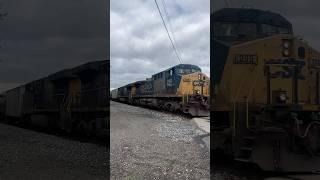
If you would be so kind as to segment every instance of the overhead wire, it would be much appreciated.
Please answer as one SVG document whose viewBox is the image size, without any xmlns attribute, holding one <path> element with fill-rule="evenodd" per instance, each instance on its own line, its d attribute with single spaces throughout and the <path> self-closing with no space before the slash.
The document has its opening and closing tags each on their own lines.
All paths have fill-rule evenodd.
<svg viewBox="0 0 320 180">
<path fill-rule="evenodd" d="M 176 47 L 176 48 L 181 60 L 183 61 L 181 54 L 180 48 L 179 48 L 176 40 L 174 31 L 172 27 L 171 21 L 167 10 L 167 6 L 165 2 L 165 0 L 162 0 L 162 4 L 164 8 L 164 10 L 166 17 L 169 27 L 169 31 L 171 32 L 173 41 Z"/>
<path fill-rule="evenodd" d="M 157 0 L 154 0 L 155 3 L 158 10 L 163 23 L 164 27 L 166 31 L 172 46 L 177 57 L 180 63 L 182 63 L 182 61 L 177 51 L 176 46 L 175 46 L 171 37 L 169 31 L 167 27 L 161 11 L 157 2 Z"/>
</svg>

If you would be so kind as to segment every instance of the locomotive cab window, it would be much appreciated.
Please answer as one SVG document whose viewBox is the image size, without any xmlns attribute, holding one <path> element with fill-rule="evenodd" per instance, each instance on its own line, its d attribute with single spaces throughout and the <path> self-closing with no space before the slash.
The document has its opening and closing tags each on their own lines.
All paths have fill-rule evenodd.
<svg viewBox="0 0 320 180">
<path fill-rule="evenodd" d="M 172 76 L 173 74 L 173 70 L 172 68 L 169 72 L 169 75 Z"/>
<path fill-rule="evenodd" d="M 261 27 L 263 35 L 264 34 L 270 35 L 277 34 L 288 34 L 290 33 L 288 28 L 279 27 L 266 24 L 262 24 Z"/>
<path fill-rule="evenodd" d="M 224 22 L 216 22 L 213 27 L 214 27 L 214 35 L 220 37 L 226 36 L 224 37 L 240 37 L 238 36 L 252 37 L 256 36 L 257 32 L 257 27 L 255 23 L 242 23 Z"/>
<path fill-rule="evenodd" d="M 191 71 L 192 73 L 197 72 L 201 72 L 201 70 L 197 69 L 191 69 Z"/>
<path fill-rule="evenodd" d="M 177 74 L 182 75 L 186 74 L 190 74 L 192 71 L 193 73 L 192 69 L 177 69 Z M 195 72 L 196 72 L 196 71 L 195 70 Z"/>
<path fill-rule="evenodd" d="M 298 50 L 298 54 L 299 58 L 304 59 L 305 57 L 305 48 L 303 47 L 299 47 Z"/>
<path fill-rule="evenodd" d="M 184 73 L 184 70 L 182 69 L 177 69 L 177 73 L 181 75 L 182 74 Z"/>
</svg>

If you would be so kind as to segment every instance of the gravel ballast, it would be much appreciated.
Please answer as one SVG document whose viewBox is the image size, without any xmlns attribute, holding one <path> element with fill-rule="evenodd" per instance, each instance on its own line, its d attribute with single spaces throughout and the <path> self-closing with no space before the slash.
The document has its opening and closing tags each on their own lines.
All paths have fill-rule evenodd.
<svg viewBox="0 0 320 180">
<path fill-rule="evenodd" d="M 107 162 L 108 156 L 106 147 L 98 144 L 81 142 L 67 139 L 56 136 L 4 124 L 0 123 L 0 179 L 31 179 L 35 180 L 52 179 L 108 179 L 107 166 Z"/>
<path fill-rule="evenodd" d="M 202 179 L 209 179 L 210 169 L 210 162 L 209 149 L 199 140 L 206 133 L 201 131 L 191 119 L 175 114 L 137 107 L 115 102 L 111 102 L 111 132 L 110 156 L 111 160 L 111 179 Z"/>
</svg>

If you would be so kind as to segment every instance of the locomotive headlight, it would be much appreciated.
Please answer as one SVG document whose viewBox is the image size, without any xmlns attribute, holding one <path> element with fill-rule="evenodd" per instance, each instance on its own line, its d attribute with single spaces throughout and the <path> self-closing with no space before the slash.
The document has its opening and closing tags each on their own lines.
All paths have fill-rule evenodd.
<svg viewBox="0 0 320 180">
<path fill-rule="evenodd" d="M 288 41 L 284 41 L 283 43 L 283 47 L 287 49 L 290 47 L 290 42 Z"/>
<path fill-rule="evenodd" d="M 285 56 L 289 56 L 290 55 L 290 51 L 288 49 L 284 49 L 283 52 L 284 57 Z"/>
<path fill-rule="evenodd" d="M 284 39 L 282 44 L 283 48 L 282 50 L 283 56 L 287 57 L 290 56 L 291 43 L 290 40 Z"/>
<path fill-rule="evenodd" d="M 280 102 L 284 102 L 288 99 L 287 98 L 286 94 L 280 94 L 279 96 L 279 100 Z"/>
</svg>

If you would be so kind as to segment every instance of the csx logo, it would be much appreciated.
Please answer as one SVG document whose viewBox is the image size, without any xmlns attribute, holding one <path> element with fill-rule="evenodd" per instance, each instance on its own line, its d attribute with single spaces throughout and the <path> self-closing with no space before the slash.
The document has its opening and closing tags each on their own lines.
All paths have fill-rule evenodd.
<svg viewBox="0 0 320 180">
<path fill-rule="evenodd" d="M 294 67 L 292 67 L 282 66 L 283 71 L 280 71 L 270 72 L 270 77 L 273 78 L 293 78 L 295 74 L 295 70 Z M 305 76 L 301 73 L 301 69 L 297 69 L 297 79 L 304 80 L 305 78 Z"/>
<path fill-rule="evenodd" d="M 305 76 L 301 73 L 302 68 L 305 66 L 305 62 L 301 60 L 297 60 L 293 58 L 289 58 L 287 59 L 272 59 L 265 61 L 265 64 L 268 65 L 275 65 L 279 66 L 280 65 L 282 69 L 283 70 L 272 72 L 270 72 L 270 77 L 273 78 L 293 78 L 296 72 L 296 75 L 297 79 L 304 80 L 305 80 Z M 282 64 L 284 66 L 281 66 Z M 292 66 L 287 66 L 290 65 Z"/>
</svg>

